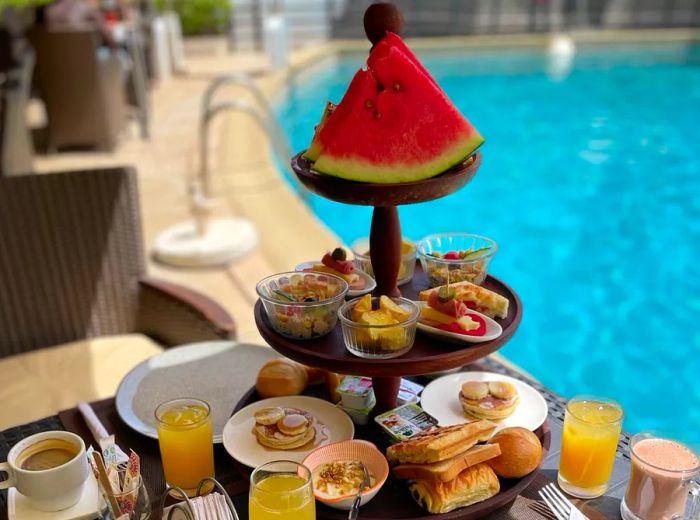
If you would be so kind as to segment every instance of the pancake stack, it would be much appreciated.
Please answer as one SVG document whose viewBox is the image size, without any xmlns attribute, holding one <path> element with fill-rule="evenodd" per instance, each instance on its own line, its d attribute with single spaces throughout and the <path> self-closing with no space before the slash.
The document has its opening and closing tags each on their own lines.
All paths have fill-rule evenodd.
<svg viewBox="0 0 700 520">
<path fill-rule="evenodd" d="M 253 431 L 258 442 L 265 447 L 280 450 L 292 450 L 313 442 L 316 435 L 316 430 L 314 426 L 314 417 L 306 411 L 294 408 L 271 407 L 261 409 L 255 412 L 254 417 L 256 422 Z"/>
<path fill-rule="evenodd" d="M 476 419 L 498 421 L 506 418 L 513 414 L 519 402 L 519 397 L 515 386 L 508 382 L 496 381 L 487 382 L 479 381 L 467 381 L 462 385 L 459 398 L 464 410 L 467 415 Z"/>
</svg>

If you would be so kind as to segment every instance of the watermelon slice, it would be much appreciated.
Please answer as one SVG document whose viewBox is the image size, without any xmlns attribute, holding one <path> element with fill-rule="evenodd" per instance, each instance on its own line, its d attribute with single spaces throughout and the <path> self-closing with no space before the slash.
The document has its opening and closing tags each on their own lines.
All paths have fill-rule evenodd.
<svg viewBox="0 0 700 520">
<path fill-rule="evenodd" d="M 306 157 L 314 163 L 314 169 L 323 173 L 351 180 L 376 183 L 388 183 L 418 181 L 438 175 L 471 155 L 483 142 L 483 138 L 455 107 L 414 55 L 396 34 L 390 33 L 373 48 L 368 60 L 368 68 L 357 72 L 342 100 L 332 113 L 325 112 Z"/>
<path fill-rule="evenodd" d="M 314 136 L 311 144 L 303 156 L 312 161 L 316 160 L 320 154 L 321 148 L 318 140 L 318 136 L 325 125 L 328 119 L 337 106 L 328 100 L 324 109 L 321 119 L 315 129 Z"/>
</svg>

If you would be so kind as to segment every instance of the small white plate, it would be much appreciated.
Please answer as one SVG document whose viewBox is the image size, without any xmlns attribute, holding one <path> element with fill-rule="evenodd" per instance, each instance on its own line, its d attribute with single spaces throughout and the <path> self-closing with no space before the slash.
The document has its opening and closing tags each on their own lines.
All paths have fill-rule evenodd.
<svg viewBox="0 0 700 520">
<path fill-rule="evenodd" d="M 358 275 L 365 280 L 365 287 L 361 289 L 350 289 L 347 294 L 347 298 L 355 298 L 371 292 L 376 288 L 376 280 L 368 274 L 356 268 L 353 273 Z M 295 267 L 295 271 L 302 272 L 306 269 L 310 268 L 319 263 L 318 261 L 307 261 L 299 264 Z"/>
<path fill-rule="evenodd" d="M 519 403 L 513 415 L 497 423 L 496 431 L 508 427 L 518 426 L 534 431 L 544 423 L 548 414 L 548 406 L 542 395 L 530 385 L 509 376 L 487 372 L 462 372 L 441 377 L 428 384 L 423 391 L 421 401 L 421 407 L 427 412 L 438 420 L 440 426 L 447 426 L 462 423 L 473 420 L 464 413 L 459 397 L 462 384 L 467 381 L 504 381 L 512 383 L 517 389 L 520 399 Z"/>
<path fill-rule="evenodd" d="M 81 498 L 74 506 L 60 511 L 52 512 L 41 511 L 33 507 L 27 498 L 21 494 L 14 488 L 9 488 L 7 497 L 8 517 L 9 520 L 90 520 L 99 517 L 99 502 L 100 496 L 97 482 L 91 470 L 88 474 L 83 490 Z"/>
<path fill-rule="evenodd" d="M 476 311 L 470 310 L 469 312 L 482 317 L 486 323 L 486 333 L 482 336 L 473 336 L 446 331 L 423 323 L 419 320 L 416 327 L 421 331 L 429 335 L 442 340 L 457 343 L 478 343 L 490 341 L 499 337 L 502 333 L 502 326 L 487 316 Z M 427 306 L 427 303 L 423 301 L 417 301 L 416 304 L 421 308 Z"/>
<path fill-rule="evenodd" d="M 301 463 L 309 453 L 320 446 L 330 443 L 352 439 L 354 435 L 354 426 L 349 416 L 343 411 L 328 401 L 306 396 L 287 396 L 266 399 L 253 403 L 242 409 L 232 416 L 226 424 L 223 431 L 223 445 L 232 458 L 243 464 L 253 468 L 274 460 L 288 460 Z M 264 447 L 258 442 L 252 430 L 255 423 L 254 414 L 258 409 L 277 406 L 302 409 L 312 415 L 327 428 L 328 438 L 306 450 L 276 450 Z"/>
</svg>

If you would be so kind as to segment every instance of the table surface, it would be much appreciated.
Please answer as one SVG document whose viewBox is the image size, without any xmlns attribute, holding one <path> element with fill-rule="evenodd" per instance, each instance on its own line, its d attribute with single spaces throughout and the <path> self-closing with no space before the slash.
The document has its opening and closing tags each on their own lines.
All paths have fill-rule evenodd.
<svg viewBox="0 0 700 520">
<path fill-rule="evenodd" d="M 165 486 L 160 463 L 157 441 L 142 436 L 128 428 L 117 415 L 113 398 L 94 404 L 96 413 L 107 429 L 115 433 L 118 444 L 124 448 L 132 448 L 141 455 L 144 479 L 153 503 L 157 502 Z M 549 419 L 552 435 L 550 450 L 541 471 L 546 480 L 555 481 L 558 467 L 565 404 L 566 400 L 519 373 L 492 359 L 488 358 L 481 361 L 477 367 L 472 366 L 468 369 L 483 369 L 505 374 L 526 381 L 540 391 L 547 401 L 549 409 Z M 71 409 L 51 417 L 0 432 L 0 461 L 4 461 L 10 448 L 22 438 L 41 431 L 67 429 L 76 433 L 97 448 L 78 411 Z M 626 488 L 630 470 L 628 452 L 629 436 L 623 433 L 619 444 L 609 490 L 603 497 L 585 502 L 578 502 L 610 519 L 620 519 L 619 507 Z M 222 446 L 218 445 L 215 450 L 216 476 L 230 495 L 241 518 L 247 518 L 247 495 L 248 485 L 247 476 L 230 458 Z M 0 493 L 0 520 L 7 520 L 6 491 Z"/>
</svg>

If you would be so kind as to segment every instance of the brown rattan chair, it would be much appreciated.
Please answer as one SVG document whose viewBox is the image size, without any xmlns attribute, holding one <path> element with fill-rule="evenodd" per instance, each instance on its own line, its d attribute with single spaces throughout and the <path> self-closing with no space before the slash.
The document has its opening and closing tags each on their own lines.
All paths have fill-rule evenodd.
<svg viewBox="0 0 700 520">
<path fill-rule="evenodd" d="M 103 150 L 111 150 L 116 146 L 119 134 L 124 127 L 126 119 L 126 106 L 124 73 L 117 57 L 111 53 L 101 60 L 98 55 L 98 33 L 93 30 L 49 30 L 35 26 L 28 34 L 36 53 L 36 82 L 46 107 L 48 121 L 47 134 L 47 146 L 51 152 L 60 148 L 81 147 L 92 147 Z"/>
<path fill-rule="evenodd" d="M 233 338 L 234 322 L 223 308 L 203 295 L 177 285 L 147 277 L 144 264 L 136 174 L 131 168 L 112 168 L 101 170 L 57 173 L 0 178 L 0 358 L 91 337 L 142 332 L 165 347 L 197 341 Z"/>
</svg>

